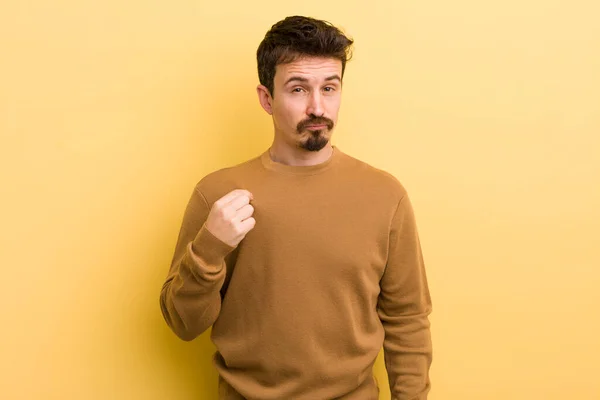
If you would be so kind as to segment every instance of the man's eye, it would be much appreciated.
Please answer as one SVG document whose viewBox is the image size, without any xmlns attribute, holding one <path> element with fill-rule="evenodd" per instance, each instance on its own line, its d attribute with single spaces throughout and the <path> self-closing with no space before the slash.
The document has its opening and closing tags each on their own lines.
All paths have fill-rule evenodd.
<svg viewBox="0 0 600 400">
<path fill-rule="evenodd" d="M 335 88 L 331 87 L 325 87 L 325 89 L 324 87 L 325 91 L 331 92 L 335 90 Z"/>
<path fill-rule="evenodd" d="M 293 92 L 299 92 L 303 90 L 302 88 L 297 88 L 293 89 Z"/>
</svg>

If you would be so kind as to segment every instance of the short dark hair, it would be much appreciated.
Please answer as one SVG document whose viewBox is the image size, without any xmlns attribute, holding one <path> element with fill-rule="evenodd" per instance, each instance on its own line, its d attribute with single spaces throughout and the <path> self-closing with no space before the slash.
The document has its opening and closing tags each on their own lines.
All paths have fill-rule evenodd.
<svg viewBox="0 0 600 400">
<path fill-rule="evenodd" d="M 289 63 L 306 56 L 329 57 L 342 61 L 342 78 L 344 73 L 346 63 L 352 57 L 351 48 L 353 40 L 349 38 L 339 29 L 326 21 L 303 16 L 289 16 L 273 25 L 260 44 L 257 51 L 257 58 L 259 82 L 267 88 L 273 97 L 274 93 L 274 78 L 277 65 Z"/>
</svg>

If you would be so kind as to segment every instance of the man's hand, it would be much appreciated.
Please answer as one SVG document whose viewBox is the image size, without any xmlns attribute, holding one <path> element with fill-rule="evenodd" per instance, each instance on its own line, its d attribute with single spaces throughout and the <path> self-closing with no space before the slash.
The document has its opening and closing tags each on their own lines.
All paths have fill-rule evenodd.
<svg viewBox="0 0 600 400">
<path fill-rule="evenodd" d="M 251 216 L 254 211 L 254 207 L 248 203 L 253 199 L 253 194 L 247 190 L 241 189 L 235 189 L 216 201 L 213 205 L 207 218 L 206 227 L 211 234 L 232 247 L 236 247 L 246 235 L 255 225 L 255 219 Z"/>
</svg>

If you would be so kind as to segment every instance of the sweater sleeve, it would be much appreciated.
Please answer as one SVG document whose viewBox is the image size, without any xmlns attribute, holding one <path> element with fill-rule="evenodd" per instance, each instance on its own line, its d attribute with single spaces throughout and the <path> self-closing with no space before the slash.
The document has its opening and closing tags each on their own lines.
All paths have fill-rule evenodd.
<svg viewBox="0 0 600 400">
<path fill-rule="evenodd" d="M 162 287 L 160 298 L 160 304 L 163 317 L 173 332 L 182 339 L 188 341 L 192 340 L 205 331 L 212 325 L 219 315 L 221 306 L 221 299 L 220 290 L 223 285 L 226 275 L 226 256 L 235 249 L 219 239 L 206 229 L 205 225 L 210 209 L 207 200 L 197 187 L 193 191 L 186 208 L 168 275 Z"/>
<path fill-rule="evenodd" d="M 389 238 L 389 252 L 385 271 L 380 283 L 380 294 L 378 300 L 378 314 L 385 330 L 384 349 L 384 359 L 389 381 L 392 400 L 426 400 L 430 388 L 429 371 L 432 360 L 432 349 L 429 318 L 432 307 L 423 258 L 412 205 L 406 193 L 399 203 L 391 223 Z"/>
</svg>

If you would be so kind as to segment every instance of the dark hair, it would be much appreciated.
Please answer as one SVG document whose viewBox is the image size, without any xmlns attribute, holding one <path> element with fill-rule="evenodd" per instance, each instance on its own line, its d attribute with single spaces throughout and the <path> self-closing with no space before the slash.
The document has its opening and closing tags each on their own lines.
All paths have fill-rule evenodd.
<svg viewBox="0 0 600 400">
<path fill-rule="evenodd" d="M 354 41 L 343 34 L 340 30 L 327 21 L 301 16 L 290 16 L 273 25 L 260 44 L 257 51 L 257 59 L 259 80 L 261 84 L 267 87 L 272 96 L 274 95 L 274 78 L 277 65 L 292 62 L 302 57 L 308 56 L 329 57 L 342 61 L 342 78 L 344 73 L 346 63 L 351 57 L 351 46 Z"/>
</svg>

